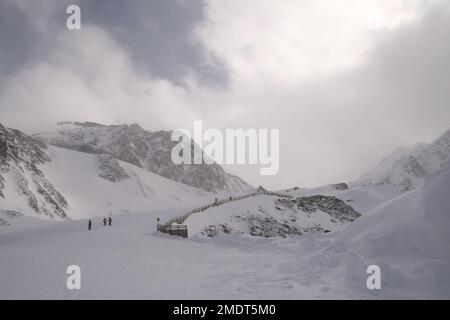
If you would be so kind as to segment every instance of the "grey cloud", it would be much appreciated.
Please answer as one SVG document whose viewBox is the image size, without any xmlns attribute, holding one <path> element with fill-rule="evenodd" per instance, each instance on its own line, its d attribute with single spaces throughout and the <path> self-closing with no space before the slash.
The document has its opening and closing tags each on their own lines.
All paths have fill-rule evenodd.
<svg viewBox="0 0 450 320">
<path fill-rule="evenodd" d="M 120 1 L 98 0 L 57 1 L 45 0 L 36 2 L 29 0 L 22 1 L 0 0 L 0 41 L 2 45 L 0 52 L 0 71 L 3 76 L 9 74 L 37 61 L 45 59 L 59 32 L 65 32 L 66 7 L 70 4 L 77 4 L 81 7 L 83 24 L 89 24 L 101 27 L 113 37 L 129 54 L 138 71 L 149 76 L 168 80 L 178 85 L 183 85 L 183 78 L 190 73 L 203 85 L 224 87 L 228 80 L 225 68 L 214 56 L 207 59 L 200 43 L 191 35 L 193 28 L 204 20 L 203 7 L 203 0 L 171 1 L 147 0 Z"/>
<path fill-rule="evenodd" d="M 450 28 L 450 6 L 447 2 L 427 12 L 420 23 L 404 27 L 393 32 L 380 34 L 380 40 L 376 48 L 372 51 L 364 65 L 344 73 L 298 88 L 298 92 L 286 94 L 292 106 L 283 113 L 283 119 L 272 119 L 273 124 L 278 123 L 284 130 L 290 141 L 296 137 L 306 143 L 297 145 L 298 150 L 307 151 L 293 151 L 290 143 L 285 143 L 281 175 L 287 177 L 287 184 L 305 184 L 309 185 L 330 183 L 337 180 L 351 180 L 370 169 L 396 148 L 403 145 L 409 146 L 418 142 L 430 142 L 450 127 Z M 296 119 L 286 123 L 285 119 Z M 296 171 L 293 175 L 292 168 Z"/>
<path fill-rule="evenodd" d="M 410 146 L 419 142 L 431 142 L 450 127 L 450 11 L 450 3 L 444 2 L 425 13 L 422 21 L 391 31 L 377 34 L 378 42 L 363 65 L 325 78 L 305 81 L 292 88 L 275 85 L 258 97 L 251 98 L 245 118 L 224 120 L 223 127 L 255 127 L 280 128 L 280 170 L 277 176 L 258 177 L 256 170 L 246 167 L 232 167 L 228 169 L 254 184 L 262 184 L 281 188 L 296 185 L 310 187 L 343 181 L 350 182 L 372 168 L 383 158 L 400 146 Z"/>
<path fill-rule="evenodd" d="M 214 64 L 206 63 L 205 54 L 200 43 L 191 36 L 193 28 L 204 19 L 203 0 L 172 1 L 146 0 L 135 0 L 125 3 L 118 1 L 110 1 L 106 0 L 94 1 L 85 0 L 81 2 L 84 18 L 86 22 L 95 24 L 103 28 L 113 35 L 116 41 L 128 50 L 133 60 L 137 65 L 138 69 L 152 75 L 166 79 L 178 84 L 182 84 L 182 77 L 193 71 L 202 84 L 213 85 L 224 85 L 227 79 L 224 67 L 216 60 Z"/>
<path fill-rule="evenodd" d="M 0 54 L 0 75 L 4 75 L 9 74 L 23 67 L 25 63 L 31 59 L 35 59 L 38 54 L 44 50 L 45 46 L 45 38 L 41 31 L 35 25 L 36 22 L 30 12 L 19 6 L 17 2 L 5 0 L 0 0 L 0 41 L 1 45 Z"/>
<path fill-rule="evenodd" d="M 185 105 L 189 106 L 183 116 L 175 112 L 161 114 L 161 119 L 172 125 L 192 121 L 185 115 L 200 112 L 203 116 L 207 127 L 230 128 L 281 128 L 280 172 L 277 176 L 260 177 L 257 169 L 246 166 L 227 168 L 255 185 L 261 184 L 276 188 L 298 185 L 311 186 L 355 179 L 400 145 L 430 141 L 450 127 L 450 41 L 450 3 L 445 1 L 426 13 L 422 21 L 392 31 L 379 33 L 377 46 L 370 52 L 364 65 L 321 79 L 310 79 L 291 88 L 272 82 L 266 90 L 259 90 L 256 95 L 241 88 L 209 91 L 182 88 L 178 93 L 180 98 L 169 100 L 176 95 L 172 89 L 163 86 L 161 97 L 141 100 L 112 86 L 111 91 L 95 90 L 86 84 L 86 75 L 78 73 L 75 90 L 62 80 L 51 63 L 49 69 L 57 74 L 49 82 L 58 87 L 52 88 L 35 74 L 31 81 L 27 73 L 0 94 L 5 104 L 0 106 L 0 118 L 2 122 L 40 128 L 60 120 L 87 120 L 102 121 L 127 120 L 140 122 L 148 129 L 159 129 L 155 114 L 175 103 L 180 111 Z M 222 65 L 204 67 L 202 46 L 189 36 L 191 28 L 203 19 L 201 1 L 176 2 L 134 1 L 132 5 L 109 1 L 82 1 L 84 23 L 98 25 L 115 39 L 120 48 L 126 51 L 137 70 L 144 75 L 136 77 L 132 85 L 136 88 L 147 76 L 167 79 L 176 83 L 191 69 L 211 87 L 218 83 L 223 85 L 226 75 Z M 0 0 L 1 70 L 3 75 L 34 61 L 47 61 L 47 51 L 53 48 L 54 33 L 65 23 L 65 5 L 55 6 L 52 1 L 42 2 L 53 9 L 44 28 L 37 28 L 37 22 L 29 19 L 29 12 L 8 2 Z M 64 110 L 66 98 L 57 100 L 59 90 L 66 90 L 67 100 L 74 105 L 84 98 L 85 103 L 77 109 Z M 38 110 L 43 120 L 32 119 Z M 245 106 L 233 113 L 235 105 Z M 119 89 L 128 78 L 119 80 Z M 151 122 L 142 123 L 146 119 L 155 119 Z M 32 82 L 24 86 L 20 81 Z M 211 103 L 219 108 L 208 108 Z M 105 51 L 99 51 L 107 59 Z M 20 88 L 14 96 L 14 88 Z M 8 48 L 3 43 L 12 43 Z M 113 80 L 119 77 L 114 73 Z"/>
</svg>

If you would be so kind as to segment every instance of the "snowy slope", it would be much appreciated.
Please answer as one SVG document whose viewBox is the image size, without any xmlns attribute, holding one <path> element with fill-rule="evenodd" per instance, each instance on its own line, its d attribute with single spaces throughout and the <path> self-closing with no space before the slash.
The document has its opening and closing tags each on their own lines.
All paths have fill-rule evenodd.
<svg viewBox="0 0 450 320">
<path fill-rule="evenodd" d="M 401 298 L 405 297 L 420 298 L 450 298 L 450 232 L 450 200 L 449 196 L 450 188 L 450 168 L 447 164 L 446 169 L 438 171 L 425 179 L 423 188 L 409 192 L 382 206 L 370 214 L 361 218 L 337 235 L 333 240 L 329 248 L 315 255 L 316 262 L 322 265 L 336 265 L 331 274 L 344 274 L 342 285 L 352 290 L 357 288 L 361 289 L 361 285 L 367 277 L 364 269 L 372 263 L 381 266 L 383 290 L 378 292 L 372 292 L 372 296 L 387 298 Z M 371 296 L 367 291 L 361 290 L 365 296 Z"/>
<path fill-rule="evenodd" d="M 30 216 L 37 216 L 48 219 L 60 219 L 69 218 L 74 219 L 137 211 L 156 210 L 194 205 L 212 198 L 210 193 L 181 183 L 170 180 L 129 163 L 120 161 L 108 154 L 91 154 L 47 145 L 17 130 L 9 129 L 0 125 L 0 210 L 17 212 Z"/>
<path fill-rule="evenodd" d="M 69 204 L 69 216 L 73 218 L 82 218 L 92 216 L 101 216 L 109 212 L 110 205 L 113 214 L 137 211 L 160 210 L 175 207 L 184 207 L 200 203 L 212 198 L 212 195 L 205 191 L 170 180 L 125 162 L 115 160 L 127 178 L 114 182 L 105 177 L 104 172 L 101 168 L 102 164 L 99 160 L 99 156 L 77 152 L 57 147 L 49 147 L 49 154 L 52 159 L 50 163 L 44 165 L 43 170 L 66 198 Z"/>
<path fill-rule="evenodd" d="M 75 219 L 108 215 L 110 211 L 114 214 L 150 210 L 159 210 L 174 207 L 182 207 L 197 204 L 213 197 L 205 191 L 172 181 L 125 162 L 118 161 L 113 159 L 110 167 L 104 163 L 105 156 L 88 154 L 50 146 L 47 153 L 52 160 L 38 166 L 45 176 L 65 198 L 68 204 L 65 212 L 68 217 Z M 12 196 L 15 192 L 15 182 L 6 180 L 6 198 L 1 201 L 0 205 L 2 209 L 13 210 L 29 215 L 35 214 L 32 209 L 25 202 L 16 200 L 21 196 Z"/>
<path fill-rule="evenodd" d="M 423 188 L 406 193 L 376 209 L 370 214 L 359 218 L 342 231 L 325 234 L 314 233 L 298 238 L 266 238 L 237 234 L 224 235 L 212 238 L 196 237 L 184 239 L 156 232 L 156 215 L 166 219 L 181 213 L 173 209 L 156 212 L 151 211 L 114 217 L 112 227 L 102 227 L 100 219 L 94 219 L 93 230 L 88 231 L 86 220 L 54 222 L 26 217 L 10 218 L 23 221 L 0 235 L 0 299 L 22 298 L 29 299 L 260 299 L 331 299 L 429 298 L 450 299 L 450 262 L 449 209 L 450 171 L 446 169 L 428 178 Z M 72 264 L 80 265 L 82 273 L 82 290 L 67 290 L 65 269 Z M 382 289 L 369 291 L 366 286 L 366 267 L 374 263 L 381 267 Z"/>
<path fill-rule="evenodd" d="M 57 146 L 79 151 L 96 154 L 109 154 L 118 159 L 148 170 L 169 179 L 211 192 L 218 192 L 237 193 L 249 190 L 251 186 L 238 177 L 225 172 L 219 164 L 185 165 L 175 165 L 171 159 L 171 151 L 176 142 L 171 141 L 171 131 L 148 132 L 136 124 L 130 125 L 115 125 L 107 126 L 94 123 L 78 123 L 74 128 L 47 133 L 36 134 L 34 137 L 46 143 Z"/>
<path fill-rule="evenodd" d="M 114 216 L 113 226 L 104 228 L 98 218 L 94 220 L 94 229 L 88 232 L 86 220 L 56 222 L 39 220 L 27 217 L 15 218 L 24 222 L 11 231 L 0 233 L 0 299 L 20 298 L 25 299 L 226 299 L 382 299 L 450 298 L 450 261 L 449 210 L 450 171 L 447 169 L 428 178 L 423 188 L 405 194 L 369 215 L 363 216 L 340 232 L 308 235 L 298 238 L 265 238 L 234 234 L 210 238 L 197 237 L 186 239 L 156 233 L 155 215 L 167 218 L 179 213 L 171 210 Z M 73 264 L 80 265 L 82 273 L 82 290 L 66 290 L 66 267 Z M 368 290 L 366 268 L 374 263 L 381 266 L 382 290 Z"/>
<path fill-rule="evenodd" d="M 381 161 L 379 165 L 371 171 L 362 176 L 355 184 L 360 186 L 382 184 L 390 184 L 395 186 L 402 191 L 408 191 L 420 187 L 423 183 L 425 177 L 431 173 L 443 168 L 450 158 L 450 130 L 448 130 L 437 139 L 430 144 L 419 144 L 411 148 L 400 148 Z"/>
</svg>

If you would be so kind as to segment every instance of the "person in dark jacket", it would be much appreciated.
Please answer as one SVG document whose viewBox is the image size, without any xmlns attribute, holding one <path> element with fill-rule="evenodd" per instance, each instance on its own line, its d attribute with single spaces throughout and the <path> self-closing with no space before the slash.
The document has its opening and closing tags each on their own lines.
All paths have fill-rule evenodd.
<svg viewBox="0 0 450 320">
<path fill-rule="evenodd" d="M 88 230 L 91 230 L 92 225 L 92 221 L 90 220 L 88 220 Z"/>
<path fill-rule="evenodd" d="M 105 218 L 104 217 L 103 222 L 104 226 L 108 225 L 107 224 L 107 219 Z"/>
<path fill-rule="evenodd" d="M 113 225 L 112 224 L 112 219 L 113 218 L 109 217 L 108 222 L 109 226 Z"/>
</svg>

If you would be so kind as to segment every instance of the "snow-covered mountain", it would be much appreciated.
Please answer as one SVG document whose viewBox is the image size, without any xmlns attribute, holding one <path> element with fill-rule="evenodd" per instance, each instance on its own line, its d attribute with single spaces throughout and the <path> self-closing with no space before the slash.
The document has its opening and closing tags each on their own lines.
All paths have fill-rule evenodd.
<svg viewBox="0 0 450 320">
<path fill-rule="evenodd" d="M 283 192 L 294 197 L 308 197 L 316 195 L 324 195 L 338 198 L 342 200 L 347 204 L 351 205 L 355 210 L 364 215 L 374 209 L 378 206 L 402 194 L 398 187 L 390 184 L 369 184 L 364 186 L 353 184 L 346 188 L 340 187 L 345 184 L 332 185 L 327 185 L 310 189 L 294 188 L 288 189 Z"/>
<path fill-rule="evenodd" d="M 120 213 L 163 209 L 181 207 L 198 204 L 212 198 L 213 195 L 203 190 L 170 180 L 129 163 L 118 160 L 108 154 L 90 154 L 47 145 L 16 130 L 9 129 L 0 125 L 0 210 L 7 212 L 16 212 L 31 216 L 39 216 L 45 218 L 67 218 L 78 219 Z"/>
<path fill-rule="evenodd" d="M 35 138 L 52 145 L 93 154 L 109 154 L 118 159 L 129 163 L 174 181 L 180 182 L 210 192 L 239 193 L 253 188 L 238 177 L 225 172 L 219 164 L 186 165 L 176 165 L 171 160 L 171 151 L 176 142 L 171 141 L 171 131 L 162 131 L 150 132 L 145 130 L 136 124 L 130 125 L 113 125 L 107 126 L 95 123 L 77 123 L 75 128 L 48 133 L 36 134 Z"/>
<path fill-rule="evenodd" d="M 371 171 L 362 176 L 355 184 L 361 186 L 383 184 L 390 184 L 396 186 L 402 191 L 406 191 L 415 189 L 422 185 L 425 177 L 434 172 L 443 168 L 450 158 L 450 130 L 448 130 L 437 139 L 429 144 L 418 144 L 411 148 L 400 148 L 381 161 L 378 166 Z"/>
</svg>

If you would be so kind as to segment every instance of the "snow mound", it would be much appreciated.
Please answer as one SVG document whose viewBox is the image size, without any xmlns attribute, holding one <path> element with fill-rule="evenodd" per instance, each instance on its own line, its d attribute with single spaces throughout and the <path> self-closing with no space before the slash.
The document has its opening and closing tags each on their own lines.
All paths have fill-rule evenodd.
<svg viewBox="0 0 450 320">
<path fill-rule="evenodd" d="M 448 167 L 427 177 L 423 188 L 407 193 L 376 210 L 371 214 L 360 218 L 336 236 L 335 241 L 325 252 L 321 252 L 316 256 L 322 265 L 338 265 L 333 273 L 344 274 L 353 289 L 364 290 L 364 295 L 378 295 L 384 298 L 400 298 L 406 296 L 417 298 L 450 298 L 450 199 L 449 195 L 450 187 L 450 169 Z M 368 290 L 363 287 L 367 278 L 366 269 L 369 264 L 375 264 L 381 266 L 383 290 L 368 294 Z"/>
<path fill-rule="evenodd" d="M 282 237 L 299 236 L 315 232 L 325 233 L 341 229 L 345 225 L 359 217 L 359 213 L 339 199 L 327 196 L 315 196 L 292 199 L 278 196 L 261 194 L 254 197 L 232 202 L 228 202 L 222 205 L 210 208 L 202 212 L 190 216 L 185 223 L 188 227 L 189 235 L 200 235 L 212 237 L 222 234 L 245 234 L 262 237 Z"/>
</svg>

